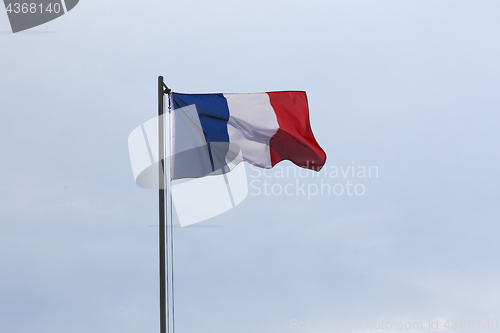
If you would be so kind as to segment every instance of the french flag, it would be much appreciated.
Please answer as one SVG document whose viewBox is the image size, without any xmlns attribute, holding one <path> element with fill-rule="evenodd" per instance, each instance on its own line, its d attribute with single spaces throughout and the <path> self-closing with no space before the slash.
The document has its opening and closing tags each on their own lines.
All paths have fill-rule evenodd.
<svg viewBox="0 0 500 333">
<path fill-rule="evenodd" d="M 197 178 L 211 174 L 224 173 L 230 170 L 241 161 L 245 161 L 255 166 L 263 168 L 271 168 L 283 160 L 288 160 L 300 167 L 319 171 L 325 163 L 326 155 L 315 139 L 310 125 L 308 104 L 306 93 L 302 91 L 284 91 L 277 92 L 242 94 L 233 93 L 227 94 L 192 94 L 172 93 L 170 100 L 173 116 L 172 151 L 172 179 Z"/>
</svg>

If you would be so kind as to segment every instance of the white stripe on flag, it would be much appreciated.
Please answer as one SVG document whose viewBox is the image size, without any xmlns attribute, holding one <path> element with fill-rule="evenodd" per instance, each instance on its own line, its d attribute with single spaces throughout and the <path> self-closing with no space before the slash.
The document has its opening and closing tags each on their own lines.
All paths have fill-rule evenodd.
<svg viewBox="0 0 500 333">
<path fill-rule="evenodd" d="M 270 153 L 269 141 L 279 128 L 276 115 L 270 103 L 269 95 L 265 93 L 258 93 L 254 94 L 224 94 L 228 104 L 230 117 L 228 123 L 228 132 L 230 142 L 240 147 L 242 153 L 243 159 L 259 167 L 268 168 L 272 168 Z"/>
</svg>

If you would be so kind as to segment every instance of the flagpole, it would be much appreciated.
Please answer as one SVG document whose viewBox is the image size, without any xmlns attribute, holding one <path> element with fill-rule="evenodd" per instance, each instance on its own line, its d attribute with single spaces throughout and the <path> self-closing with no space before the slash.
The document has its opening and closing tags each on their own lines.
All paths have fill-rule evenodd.
<svg viewBox="0 0 500 333">
<path fill-rule="evenodd" d="M 163 77 L 159 75 L 158 80 L 158 136 L 159 140 L 158 144 L 159 154 L 159 232 L 159 256 L 160 278 L 160 333 L 167 333 L 167 320 L 166 316 L 167 312 L 166 295 L 166 281 L 165 256 L 166 252 L 165 231 L 165 191 L 164 162 L 165 164 L 164 155 L 164 126 L 163 122 L 164 106 L 164 84 Z"/>
<path fill-rule="evenodd" d="M 170 301 L 171 304 L 171 316 L 167 313 L 167 319 L 170 325 L 169 317 L 171 317 L 172 329 L 172 333 L 175 333 L 175 308 L 174 285 L 174 241 L 173 222 L 172 179 L 172 163 L 173 159 L 172 154 L 172 144 L 173 140 L 172 135 L 172 125 L 171 94 L 171 90 L 164 84 L 164 93 L 166 93 L 168 97 L 168 133 L 169 137 L 168 144 L 168 173 L 168 197 L 168 206 L 170 217 L 170 256 L 169 255 L 169 250 L 167 249 L 167 299 L 167 307 Z M 168 280 L 169 276 L 169 269 L 170 271 L 170 280 Z M 167 244 L 169 239 L 167 235 Z M 167 227 L 168 225 L 168 217 L 167 219 Z"/>
</svg>

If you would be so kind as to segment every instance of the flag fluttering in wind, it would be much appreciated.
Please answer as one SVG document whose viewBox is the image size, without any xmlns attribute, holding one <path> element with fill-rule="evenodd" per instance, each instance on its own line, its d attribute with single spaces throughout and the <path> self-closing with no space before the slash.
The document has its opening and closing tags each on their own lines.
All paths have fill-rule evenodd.
<svg viewBox="0 0 500 333">
<path fill-rule="evenodd" d="M 306 93 L 302 91 L 284 91 L 280 92 L 242 94 L 191 94 L 171 93 L 171 103 L 173 117 L 172 150 L 172 179 L 195 178 L 225 173 L 231 170 L 241 161 L 245 161 L 255 166 L 269 169 L 283 160 L 288 160 L 300 167 L 318 171 L 322 168 L 326 160 L 326 155 L 315 139 L 310 126 L 308 105 Z"/>
<path fill-rule="evenodd" d="M 160 168 L 165 171 L 180 225 L 185 226 L 200 222 L 221 214 L 233 208 L 244 200 L 249 192 L 244 161 L 261 168 L 269 169 L 281 161 L 288 160 L 300 167 L 317 171 L 322 168 L 326 160 L 326 155 L 315 139 L 309 122 L 309 112 L 306 93 L 302 91 L 286 91 L 280 92 L 242 94 L 187 94 L 168 92 L 171 110 L 171 130 L 166 137 L 158 135 L 158 126 L 163 126 L 163 115 L 148 121 L 133 131 L 129 137 L 129 146 L 132 168 L 136 184 L 144 188 L 164 188 L 158 172 Z M 168 147 L 165 157 L 160 157 L 159 153 L 160 141 L 165 142 L 164 147 Z"/>
</svg>

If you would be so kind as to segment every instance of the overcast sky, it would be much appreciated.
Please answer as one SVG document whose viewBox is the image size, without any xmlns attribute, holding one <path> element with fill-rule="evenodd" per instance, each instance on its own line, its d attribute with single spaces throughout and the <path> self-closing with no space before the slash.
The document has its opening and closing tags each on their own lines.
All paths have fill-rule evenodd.
<svg viewBox="0 0 500 333">
<path fill-rule="evenodd" d="M 291 183 L 363 184 L 364 195 L 257 195 L 252 187 L 246 200 L 232 210 L 203 223 L 223 227 L 175 229 L 176 331 L 213 333 L 291 332 L 290 320 L 343 322 L 358 319 L 393 322 L 457 319 L 500 320 L 499 217 L 500 109 L 500 47 L 498 42 L 500 2 L 493 0 L 385 0 L 239 1 L 82 0 L 71 12 L 53 21 L 22 33 L 12 34 L 6 12 L 0 9 L 0 333 L 159 332 L 157 192 L 135 186 L 126 143 L 130 131 L 157 114 L 157 76 L 162 74 L 173 91 L 189 93 L 306 90 L 309 99 L 311 123 L 317 140 L 327 154 L 327 170 L 375 166 L 378 173 L 369 178 L 347 176 L 310 178 L 272 176 L 276 170 L 260 175 L 249 167 L 249 180 L 285 185 Z"/>
</svg>

